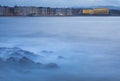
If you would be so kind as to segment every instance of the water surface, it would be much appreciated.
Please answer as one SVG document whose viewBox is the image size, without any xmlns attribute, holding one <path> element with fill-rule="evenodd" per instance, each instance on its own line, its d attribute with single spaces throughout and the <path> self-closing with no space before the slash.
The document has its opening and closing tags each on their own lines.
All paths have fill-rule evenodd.
<svg viewBox="0 0 120 81">
<path fill-rule="evenodd" d="M 23 49 L 28 50 L 37 54 L 45 56 L 43 57 L 45 58 L 38 59 L 36 60 L 44 63 L 53 62 L 57 63 L 60 67 L 60 69 L 56 71 L 50 71 L 52 70 L 45 72 L 38 72 L 32 71 L 34 72 L 23 77 L 22 75 L 14 76 L 14 72 L 11 79 L 11 80 L 14 79 L 15 81 L 24 80 L 34 81 L 35 78 L 36 80 L 37 81 L 120 81 L 120 77 L 119 79 L 120 73 L 120 18 L 118 17 L 1 17 L 0 20 L 0 46 L 3 47 L 19 47 Z M 19 79 L 16 80 L 16 76 L 17 77 L 21 78 L 18 80 Z M 40 75 L 43 74 L 43 76 L 37 76 Z M 46 76 L 49 79 L 45 79 Z M 26 78 L 28 78 L 29 76 L 30 80 Z M 61 58 L 58 57 L 63 57 Z"/>
</svg>

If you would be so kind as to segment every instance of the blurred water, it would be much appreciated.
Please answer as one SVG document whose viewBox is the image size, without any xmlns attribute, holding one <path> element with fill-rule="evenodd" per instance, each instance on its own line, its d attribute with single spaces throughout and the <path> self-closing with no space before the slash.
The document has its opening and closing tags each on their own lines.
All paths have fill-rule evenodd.
<svg viewBox="0 0 120 81">
<path fill-rule="evenodd" d="M 55 62 L 60 65 L 61 69 L 56 72 L 57 73 L 51 72 L 46 73 L 50 73 L 51 74 L 47 76 L 45 76 L 51 78 L 48 80 L 55 81 L 107 81 L 120 81 L 120 77 L 119 79 L 120 73 L 120 33 L 120 17 L 1 17 L 0 20 L 0 46 L 3 47 L 19 47 L 36 53 L 45 56 L 43 59 L 38 59 L 38 61 L 47 62 Z M 62 56 L 63 58 L 62 59 L 58 58 L 58 56 Z M 25 77 L 28 77 L 32 75 L 29 75 Z M 57 78 L 53 79 L 53 76 Z M 37 76 L 33 78 L 34 80 Z M 45 53 L 42 51 L 46 51 Z"/>
</svg>

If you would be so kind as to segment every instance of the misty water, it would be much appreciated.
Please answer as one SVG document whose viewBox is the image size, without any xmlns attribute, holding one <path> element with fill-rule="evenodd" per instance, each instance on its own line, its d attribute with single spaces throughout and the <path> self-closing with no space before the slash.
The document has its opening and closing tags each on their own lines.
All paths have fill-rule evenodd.
<svg viewBox="0 0 120 81">
<path fill-rule="evenodd" d="M 36 70 L 36 69 L 28 71 L 22 72 L 18 72 L 10 70 L 6 71 L 1 71 L 0 74 L 0 81 L 120 81 L 120 27 L 120 17 L 1 17 L 0 20 L 0 47 L 18 47 L 35 53 L 36 54 L 41 55 L 42 57 L 35 60 L 37 62 L 46 63 L 53 62 L 58 64 L 60 68 L 56 69 L 44 69 Z"/>
</svg>

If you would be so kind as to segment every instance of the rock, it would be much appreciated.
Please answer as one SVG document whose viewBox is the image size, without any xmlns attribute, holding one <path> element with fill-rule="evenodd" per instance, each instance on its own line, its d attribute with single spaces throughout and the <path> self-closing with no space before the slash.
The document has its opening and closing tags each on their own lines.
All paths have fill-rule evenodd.
<svg viewBox="0 0 120 81">
<path fill-rule="evenodd" d="M 40 63 L 36 63 L 36 68 L 43 68 L 43 64 L 39 62 Z"/>
<path fill-rule="evenodd" d="M 58 65 L 55 63 L 41 64 L 43 63 L 37 63 L 34 61 L 38 58 L 40 58 L 40 56 L 28 51 L 24 50 L 21 49 L 16 47 L 12 48 L 2 48 L 4 47 L 0 48 L 0 68 L 3 67 L 4 69 L 17 70 L 24 70 L 25 68 L 25 70 L 30 68 L 31 69 L 41 69 L 42 68 L 43 69 L 48 68 L 52 69 L 53 68 L 58 68 Z M 47 54 L 52 53 L 54 52 L 50 51 L 45 51 L 44 49 L 43 53 L 49 53 Z M 61 58 L 62 58 L 62 56 L 58 57 Z"/>
<path fill-rule="evenodd" d="M 44 66 L 47 68 L 59 68 L 59 66 L 55 63 L 49 63 Z"/>
<path fill-rule="evenodd" d="M 29 67 L 34 65 L 35 63 L 33 61 L 26 57 L 24 57 L 19 60 L 19 65 L 25 67 Z"/>
<path fill-rule="evenodd" d="M 1 57 L 0 59 L 0 67 L 3 67 L 4 65 L 4 61 Z"/>
<path fill-rule="evenodd" d="M 8 58 L 5 62 L 6 63 L 10 65 L 10 64 L 14 65 L 18 64 L 18 60 L 14 57 L 12 57 Z"/>
<path fill-rule="evenodd" d="M 3 63 L 4 63 L 4 61 L 1 57 L 0 59 L 0 64 Z"/>
<path fill-rule="evenodd" d="M 44 53 L 49 54 L 54 52 L 52 51 L 42 50 L 41 53 Z"/>
<path fill-rule="evenodd" d="M 64 57 L 62 56 L 58 56 L 59 59 L 64 59 Z"/>
<path fill-rule="evenodd" d="M 35 59 L 40 56 L 38 56 L 38 55 L 33 53 L 29 51 L 24 50 L 17 47 L 12 48 L 8 48 L 2 47 L 0 49 L 0 57 L 4 59 L 5 60 L 11 57 L 16 57 L 14 58 L 20 59 L 25 56 L 26 57 L 30 59 Z"/>
</svg>

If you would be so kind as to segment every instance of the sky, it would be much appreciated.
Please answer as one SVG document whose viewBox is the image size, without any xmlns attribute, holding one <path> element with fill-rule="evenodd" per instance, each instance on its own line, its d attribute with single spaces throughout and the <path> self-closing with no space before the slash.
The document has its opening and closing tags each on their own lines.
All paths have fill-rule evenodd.
<svg viewBox="0 0 120 81">
<path fill-rule="evenodd" d="M 120 0 L 0 0 L 0 4 L 3 5 L 12 6 L 16 5 L 29 6 L 40 6 L 55 7 L 81 7 L 85 6 L 83 7 L 94 6 L 120 6 Z"/>
</svg>

